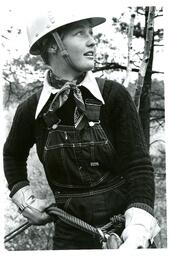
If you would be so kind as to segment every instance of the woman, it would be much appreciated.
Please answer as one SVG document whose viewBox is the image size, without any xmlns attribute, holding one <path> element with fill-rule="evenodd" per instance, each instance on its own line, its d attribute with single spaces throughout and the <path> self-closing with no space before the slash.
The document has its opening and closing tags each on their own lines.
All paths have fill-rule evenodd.
<svg viewBox="0 0 170 256">
<path fill-rule="evenodd" d="M 57 206 L 65 210 L 69 213 L 82 219 L 92 225 L 98 227 L 105 225 L 114 214 L 125 214 L 125 228 L 121 235 L 123 243 L 119 248 L 123 249 L 140 248 L 147 248 L 159 229 L 157 222 L 153 216 L 154 198 L 154 181 L 153 170 L 145 143 L 139 119 L 134 105 L 131 98 L 125 88 L 119 84 L 109 80 L 97 81 L 91 71 L 94 67 L 94 60 L 96 43 L 94 39 L 92 29 L 106 20 L 102 17 L 85 17 L 78 14 L 69 17 L 57 16 L 51 11 L 44 14 L 40 13 L 28 28 L 28 37 L 30 45 L 30 53 L 34 55 L 40 55 L 49 67 L 45 74 L 43 88 L 40 95 L 34 94 L 18 106 L 12 126 L 4 147 L 4 164 L 5 174 L 11 191 L 10 196 L 31 224 L 39 225 L 47 223 L 51 219 L 45 210 L 49 205 L 48 201 L 35 198 L 29 184 L 26 163 L 30 148 L 36 143 L 38 156 L 44 167 L 48 182 L 54 194 Z M 85 249 L 102 248 L 99 240 L 84 232 L 70 226 L 58 219 L 55 223 L 54 249 Z"/>
</svg>

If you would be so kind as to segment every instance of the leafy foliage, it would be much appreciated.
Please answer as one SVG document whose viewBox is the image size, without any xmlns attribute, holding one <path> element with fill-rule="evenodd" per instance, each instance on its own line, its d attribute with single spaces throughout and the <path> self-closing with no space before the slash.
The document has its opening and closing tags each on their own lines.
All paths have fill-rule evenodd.
<svg viewBox="0 0 170 256">
<path fill-rule="evenodd" d="M 4 66 L 3 73 L 3 77 L 5 81 L 5 86 L 3 87 L 4 97 L 4 106 L 8 108 L 12 103 L 19 103 L 38 90 L 42 85 L 43 74 L 46 67 L 44 66 L 42 61 L 40 57 L 32 57 L 28 54 L 21 58 L 13 59 L 11 64 L 7 63 Z"/>
</svg>

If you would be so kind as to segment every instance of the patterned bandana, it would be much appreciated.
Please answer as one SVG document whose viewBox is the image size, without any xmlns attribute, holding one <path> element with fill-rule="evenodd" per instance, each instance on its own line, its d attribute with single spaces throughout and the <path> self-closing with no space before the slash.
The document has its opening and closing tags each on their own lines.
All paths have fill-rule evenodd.
<svg viewBox="0 0 170 256">
<path fill-rule="evenodd" d="M 79 128 L 83 126 L 80 124 L 83 119 L 83 118 L 85 115 L 85 106 L 80 89 L 78 88 L 76 84 L 77 84 L 84 79 L 84 73 L 82 77 L 82 74 L 77 81 L 73 81 L 59 80 L 51 73 L 50 75 L 49 73 L 49 81 L 51 85 L 61 89 L 57 92 L 51 104 L 50 105 L 49 110 L 50 112 L 54 112 L 62 106 L 68 99 L 70 94 L 72 94 L 74 98 L 76 105 L 75 111 L 74 114 L 74 124 L 77 129 L 81 129 Z"/>
</svg>

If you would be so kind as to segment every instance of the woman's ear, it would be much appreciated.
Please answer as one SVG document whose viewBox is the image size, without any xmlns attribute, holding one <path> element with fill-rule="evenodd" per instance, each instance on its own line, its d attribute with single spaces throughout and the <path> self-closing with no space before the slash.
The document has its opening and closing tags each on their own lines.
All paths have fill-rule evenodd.
<svg viewBox="0 0 170 256">
<path fill-rule="evenodd" d="M 53 44 L 49 46 L 48 49 L 48 53 L 53 53 L 51 54 L 56 53 L 57 53 L 58 49 L 57 45 L 55 44 Z"/>
</svg>

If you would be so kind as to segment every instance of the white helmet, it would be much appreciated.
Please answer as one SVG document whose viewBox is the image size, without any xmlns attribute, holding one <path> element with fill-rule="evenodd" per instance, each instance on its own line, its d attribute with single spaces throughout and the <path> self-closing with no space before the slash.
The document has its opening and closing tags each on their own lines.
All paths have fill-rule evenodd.
<svg viewBox="0 0 170 256">
<path fill-rule="evenodd" d="M 39 55 L 40 51 L 37 44 L 40 39 L 47 34 L 60 27 L 77 21 L 84 20 L 89 20 L 92 26 L 92 27 L 96 26 L 105 22 L 106 20 L 104 17 L 90 16 L 85 13 L 84 13 L 77 10 L 70 11 L 72 10 L 67 10 L 65 5 L 64 12 L 60 11 L 60 8 L 56 9 L 58 10 L 52 9 L 48 10 L 38 10 L 40 11 L 35 13 L 35 18 L 32 18 L 27 27 L 27 32 L 29 44 L 29 50 L 31 54 L 35 55 Z"/>
</svg>

